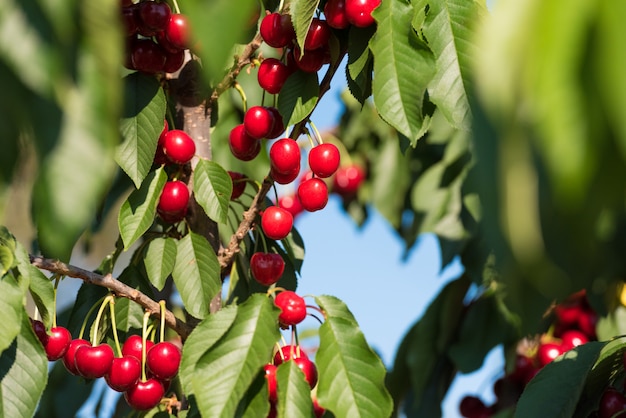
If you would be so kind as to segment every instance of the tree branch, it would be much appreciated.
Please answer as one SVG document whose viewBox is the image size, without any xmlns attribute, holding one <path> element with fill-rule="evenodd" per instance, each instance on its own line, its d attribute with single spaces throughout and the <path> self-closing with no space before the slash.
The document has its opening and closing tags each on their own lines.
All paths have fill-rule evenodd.
<svg viewBox="0 0 626 418">
<path fill-rule="evenodd" d="M 142 292 L 129 286 L 114 278 L 111 274 L 103 275 L 64 263 L 58 260 L 48 259 L 44 257 L 29 255 L 31 264 L 40 269 L 63 275 L 69 277 L 80 279 L 91 284 L 107 288 L 113 292 L 119 297 L 125 297 L 137 303 L 153 315 L 160 318 L 160 305 Z M 165 323 L 185 340 L 193 329 L 186 323 L 178 318 L 171 311 L 165 310 Z"/>
</svg>

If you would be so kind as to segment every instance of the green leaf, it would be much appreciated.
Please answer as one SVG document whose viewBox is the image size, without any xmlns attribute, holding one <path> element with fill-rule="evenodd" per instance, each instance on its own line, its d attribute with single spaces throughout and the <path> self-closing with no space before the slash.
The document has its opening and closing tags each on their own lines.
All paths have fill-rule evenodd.
<svg viewBox="0 0 626 418">
<path fill-rule="evenodd" d="M 278 108 L 285 121 L 285 126 L 291 126 L 305 119 L 313 110 L 317 104 L 319 93 L 319 86 L 317 74 L 299 71 L 291 75 L 287 80 L 283 86 L 278 97 Z"/>
<path fill-rule="evenodd" d="M 238 307 L 237 317 L 226 333 L 197 363 L 191 382 L 199 408 L 205 416 L 216 417 L 232 417 L 240 401 L 255 378 L 271 357 L 274 343 L 279 339 L 280 335 L 277 324 L 278 309 L 274 305 L 272 300 L 263 294 L 255 294 Z"/>
<path fill-rule="evenodd" d="M 125 77 L 124 82 L 125 93 L 124 98 L 124 108 L 120 125 L 120 130 L 124 141 L 117 147 L 115 158 L 120 167 L 124 170 L 133 181 L 137 189 L 141 187 L 143 181 L 152 166 L 159 136 L 163 129 L 166 106 L 166 98 L 158 80 L 154 76 L 136 72 Z"/>
<path fill-rule="evenodd" d="M 140 188 L 132 192 L 128 198 L 121 206 L 118 218 L 118 225 L 122 239 L 124 243 L 124 249 L 126 250 L 140 237 L 149 229 L 154 220 L 160 195 L 167 180 L 167 175 L 162 167 L 148 174 Z"/>
<path fill-rule="evenodd" d="M 268 395 L 267 379 L 265 377 L 265 372 L 263 369 L 257 377 L 240 403 L 239 408 L 240 413 L 238 412 L 236 416 L 243 418 L 267 418 L 270 411 L 270 405 Z"/>
<path fill-rule="evenodd" d="M 38 269 L 31 264 L 28 255 L 24 249 L 19 245 L 20 249 L 19 251 L 23 253 L 20 258 L 19 265 L 20 274 L 28 280 L 29 292 L 37 308 L 42 320 L 47 327 L 50 326 L 53 316 L 57 314 L 54 310 L 55 304 L 55 299 L 54 287 L 51 281 Z"/>
<path fill-rule="evenodd" d="M 304 374 L 294 361 L 286 361 L 278 366 L 276 371 L 278 403 L 277 414 L 278 418 L 301 417 L 313 417 L 313 406 L 311 396 L 311 389 L 305 378 Z"/>
<path fill-rule="evenodd" d="M 133 328 L 138 329 L 142 329 L 143 316 L 144 310 L 139 304 L 124 297 L 115 298 L 115 304 L 114 304 L 117 329 L 123 332 L 127 332 Z M 151 289 L 146 289 L 141 286 L 141 271 L 133 264 L 129 264 L 119 276 L 118 280 L 134 289 L 139 290 L 151 297 Z M 109 313 L 108 309 L 106 312 Z"/>
<path fill-rule="evenodd" d="M 89 340 L 88 332 L 95 317 L 95 313 L 91 312 L 89 316 L 92 307 L 101 301 L 109 293 L 106 288 L 88 283 L 82 283 L 79 289 L 69 315 L 68 321 L 66 326 L 74 338 L 78 338 L 83 322 L 86 322 L 86 334 L 82 336 L 84 339 L 85 335 Z"/>
<path fill-rule="evenodd" d="M 373 13 L 378 25 L 376 33 L 369 44 L 374 56 L 374 68 L 373 93 L 375 106 L 383 119 L 409 139 L 413 145 L 426 131 L 425 121 L 428 116 L 424 111 L 424 94 L 434 74 L 435 64 L 434 57 L 426 44 L 418 38 L 413 30 L 409 30 L 414 13 L 413 7 L 400 0 L 383 1 Z"/>
<path fill-rule="evenodd" d="M 516 417 L 523 417 L 540 416 L 548 418 L 567 417 L 572 417 L 589 372 L 596 362 L 607 342 L 591 342 L 575 348 L 563 354 L 540 370 L 527 386 L 518 401 L 515 414 Z"/>
<path fill-rule="evenodd" d="M 229 305 L 206 318 L 197 325 L 186 340 L 183 346 L 183 354 L 180 369 L 180 376 L 182 387 L 186 393 L 193 393 L 193 388 L 191 383 L 198 362 L 202 357 L 208 351 L 219 341 L 230 328 L 236 319 L 238 305 Z"/>
<path fill-rule="evenodd" d="M 2 321 L 0 321 L 0 352 L 6 350 L 19 333 L 22 322 L 24 292 L 14 277 L 8 275 L 0 280 L 0 312 L 2 312 Z"/>
<path fill-rule="evenodd" d="M 389 417 L 393 408 L 393 401 L 385 386 L 386 367 L 368 344 L 354 317 L 343 302 L 333 296 L 318 296 L 315 301 L 325 313 L 326 319 L 319 329 L 320 343 L 316 358 L 319 374 L 317 393 L 319 403 L 332 412 L 335 416 L 352 417 Z"/>
<path fill-rule="evenodd" d="M 19 332 L 8 349 L 4 350 L 0 358 L 0 415 L 4 417 L 29 417 L 33 416 L 48 379 L 48 362 L 42 345 L 34 333 L 26 312 L 20 312 L 17 322 Z"/>
<path fill-rule="evenodd" d="M 221 280 L 219 263 L 213 250 L 206 238 L 193 232 L 190 232 L 178 242 L 176 260 L 172 276 L 187 311 L 196 318 L 203 319 L 209 312 L 210 301 L 221 291 Z"/>
<path fill-rule="evenodd" d="M 149 242 L 143 261 L 146 272 L 149 280 L 155 286 L 157 290 L 162 290 L 165 284 L 167 278 L 173 271 L 176 259 L 177 249 L 176 241 L 172 238 L 167 238 L 159 237 Z"/>
<path fill-rule="evenodd" d="M 227 171 L 215 162 L 203 159 L 199 159 L 194 171 L 193 184 L 195 198 L 210 219 L 220 223 L 226 223 L 232 188 L 232 181 Z"/>
<path fill-rule="evenodd" d="M 13 266 L 14 261 L 14 257 L 12 251 L 7 247 L 2 246 L 0 249 L 0 277 L 4 276 Z"/>
<path fill-rule="evenodd" d="M 375 27 L 363 28 L 359 28 L 355 26 L 351 26 L 349 30 L 349 40 L 348 44 L 346 72 L 347 83 L 350 91 L 356 100 L 363 104 L 368 97 L 372 95 L 372 84 L 373 56 L 369 47 L 369 42 L 375 31 Z"/>
<path fill-rule="evenodd" d="M 429 98 L 445 116 L 448 121 L 457 129 L 469 130 L 471 122 L 471 114 L 467 94 L 470 89 L 470 74 L 471 58 L 475 46 L 473 42 L 473 28 L 479 24 L 484 11 L 484 5 L 478 1 L 450 0 L 427 1 L 423 0 L 415 7 L 429 7 L 422 27 L 414 27 L 418 31 L 422 30 L 436 58 L 437 71 L 429 86 Z"/>
<path fill-rule="evenodd" d="M 293 0 L 290 4 L 290 11 L 293 25 L 296 35 L 297 44 L 300 48 L 300 50 L 304 52 L 304 42 L 313 18 L 320 1 L 321 0 Z"/>
</svg>

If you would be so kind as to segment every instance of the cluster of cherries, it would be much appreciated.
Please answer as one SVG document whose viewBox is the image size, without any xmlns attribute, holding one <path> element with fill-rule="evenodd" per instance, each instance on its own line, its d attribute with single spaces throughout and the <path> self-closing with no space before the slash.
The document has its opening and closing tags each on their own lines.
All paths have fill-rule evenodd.
<svg viewBox="0 0 626 418">
<path fill-rule="evenodd" d="M 541 335 L 534 341 L 523 340 L 518 346 L 514 369 L 496 381 L 493 388 L 496 399 L 495 403 L 487 406 L 479 397 L 468 395 L 461 400 L 459 407 L 462 416 L 468 418 L 488 418 L 500 411 L 511 407 L 516 404 L 518 399 L 525 387 L 536 374 L 546 365 L 562 354 L 577 346 L 597 339 L 595 328 L 598 316 L 589 303 L 584 290 L 570 296 L 554 308 L 554 321 L 549 331 Z"/>
<path fill-rule="evenodd" d="M 173 13 L 169 5 L 165 1 L 145 0 L 135 4 L 130 0 L 121 0 L 121 15 L 126 37 L 126 55 L 125 66 L 130 69 L 152 74 L 159 73 L 172 73 L 178 71 L 184 63 L 185 51 L 188 47 L 189 39 L 187 18 L 181 13 Z"/>
<path fill-rule="evenodd" d="M 271 360 L 264 366 L 265 376 L 268 388 L 268 398 L 270 402 L 270 411 L 267 418 L 272 418 L 276 416 L 277 412 L 276 406 L 278 401 L 277 390 L 278 387 L 276 375 L 277 367 L 282 364 L 289 361 L 293 361 L 303 373 L 306 381 L 313 391 L 318 381 L 318 372 L 315 364 L 301 347 L 295 344 L 281 346 L 274 354 Z M 303 321 L 307 315 L 307 306 L 304 299 L 292 291 L 282 290 L 275 296 L 274 303 L 281 311 L 278 318 L 280 327 L 285 329 L 290 327 L 294 327 Z M 318 404 L 316 397 L 312 394 L 313 405 L 315 416 L 319 418 L 324 414 L 325 409 Z"/>
<path fill-rule="evenodd" d="M 172 379 L 177 375 L 181 359 L 181 352 L 178 346 L 168 341 L 156 343 L 146 339 L 145 352 L 142 336 L 132 335 L 124 343 L 117 358 L 112 347 L 105 343 L 96 344 L 82 338 L 73 339 L 67 328 L 60 326 L 53 326 L 48 333 L 42 321 L 30 319 L 36 335 L 43 346 L 49 361 L 61 360 L 69 373 L 91 380 L 103 377 L 110 388 L 123 393 L 128 405 L 137 410 L 148 410 L 159 404 L 169 386 Z"/>
</svg>

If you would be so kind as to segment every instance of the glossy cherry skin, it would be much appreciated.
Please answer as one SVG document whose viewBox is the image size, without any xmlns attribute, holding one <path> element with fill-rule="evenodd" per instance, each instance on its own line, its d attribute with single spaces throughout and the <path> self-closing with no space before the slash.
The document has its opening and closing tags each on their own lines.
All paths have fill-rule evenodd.
<svg viewBox="0 0 626 418">
<path fill-rule="evenodd" d="M 537 352 L 537 358 L 539 362 L 540 366 L 544 366 L 552 361 L 564 352 L 563 348 L 561 344 L 553 343 L 544 343 L 539 346 Z"/>
<path fill-rule="evenodd" d="M 243 193 L 245 189 L 246 185 L 246 176 L 243 174 L 238 172 L 228 171 L 228 173 L 231 178 L 233 185 L 232 191 L 231 193 L 230 200 L 234 200 L 240 197 Z"/>
<path fill-rule="evenodd" d="M 73 339 L 70 343 L 68 348 L 62 360 L 64 365 L 68 372 L 74 375 L 78 375 L 79 374 L 76 368 L 75 357 L 76 351 L 79 347 L 84 346 L 91 346 L 90 342 L 86 340 L 82 339 Z"/>
<path fill-rule="evenodd" d="M 333 175 L 338 170 L 340 163 L 340 155 L 339 151 L 335 145 L 331 143 L 323 143 L 312 148 L 308 155 L 308 161 L 311 171 L 318 177 L 323 178 L 327 178 Z"/>
<path fill-rule="evenodd" d="M 163 150 L 168 160 L 177 164 L 185 164 L 191 160 L 195 154 L 196 150 L 195 142 L 193 140 L 185 131 L 174 129 L 165 133 L 163 140 Z"/>
<path fill-rule="evenodd" d="M 276 183 L 285 185 L 293 182 L 297 179 L 300 172 L 300 165 L 294 168 L 291 172 L 283 173 L 276 171 L 275 167 L 270 166 L 270 175 Z"/>
<path fill-rule="evenodd" d="M 312 400 L 313 402 L 313 406 L 314 414 L 316 418 L 320 418 L 325 414 L 326 410 L 321 406 L 320 406 L 318 401 L 316 397 L 315 396 Z"/>
<path fill-rule="evenodd" d="M 249 161 L 255 158 L 260 153 L 261 147 L 261 143 L 256 139 L 248 135 L 243 124 L 240 124 L 231 129 L 229 136 L 229 146 L 232 153 L 237 159 L 244 161 Z"/>
<path fill-rule="evenodd" d="M 264 233 L 267 237 L 276 240 L 284 239 L 291 231 L 293 224 L 293 216 L 286 210 L 276 206 L 271 206 L 265 209 L 261 217 L 261 226 Z"/>
<path fill-rule="evenodd" d="M 257 75 L 257 79 L 260 87 L 271 94 L 278 94 L 291 73 L 290 69 L 286 65 L 276 58 L 267 58 L 260 64 Z"/>
<path fill-rule="evenodd" d="M 324 208 L 328 201 L 328 189 L 326 183 L 322 180 L 318 178 L 311 178 L 300 183 L 297 190 L 297 195 L 304 209 L 310 212 L 318 211 Z"/>
<path fill-rule="evenodd" d="M 122 357 L 114 358 L 110 370 L 104 377 L 109 387 L 114 390 L 119 392 L 123 392 L 129 389 L 137 383 L 141 375 L 141 363 L 137 358 L 130 356 L 124 356 Z"/>
<path fill-rule="evenodd" d="M 268 397 L 271 402 L 276 402 L 277 398 L 277 386 L 276 371 L 277 367 L 272 364 L 266 364 L 264 367 L 265 375 L 266 380 L 267 378 L 268 392 Z"/>
<path fill-rule="evenodd" d="M 286 290 L 277 294 L 274 302 L 276 306 L 280 308 L 281 312 L 278 318 L 280 324 L 285 327 L 299 324 L 301 322 L 305 319 L 307 313 L 306 308 L 306 303 L 303 298 L 295 293 L 296 292 Z"/>
<path fill-rule="evenodd" d="M 88 379 L 93 379 L 103 377 L 110 371 L 114 358 L 114 354 L 112 348 L 107 344 L 101 344 L 97 346 L 82 345 L 77 348 L 75 354 L 75 361 L 76 369 L 80 375 Z"/>
<path fill-rule="evenodd" d="M 253 106 L 248 109 L 244 116 L 243 124 L 247 134 L 253 138 L 258 139 L 267 138 L 272 131 L 274 123 L 274 117 L 272 112 L 268 111 L 268 109 L 262 106 Z"/>
<path fill-rule="evenodd" d="M 365 178 L 365 172 L 360 166 L 352 165 L 351 166 L 341 167 L 337 171 L 333 179 L 333 191 L 343 196 L 350 196 L 355 194 Z"/>
<path fill-rule="evenodd" d="M 314 388 L 317 383 L 318 379 L 318 374 L 317 369 L 314 363 L 308 357 L 300 357 L 292 359 L 296 364 L 303 372 L 306 380 L 309 384 L 310 388 Z"/>
<path fill-rule="evenodd" d="M 320 48 L 327 47 L 328 45 L 331 33 L 330 28 L 325 20 L 317 18 L 313 18 L 310 25 L 305 39 L 304 46 L 304 50 L 312 50 Z"/>
<path fill-rule="evenodd" d="M 561 342 L 563 350 L 566 351 L 583 344 L 588 343 L 589 339 L 586 334 L 580 331 L 576 330 L 566 330 L 561 336 Z"/>
<path fill-rule="evenodd" d="M 609 387 L 603 393 L 600 399 L 598 414 L 598 418 L 609 418 L 613 416 L 618 412 L 623 411 L 626 407 L 626 397 L 615 388 Z"/>
<path fill-rule="evenodd" d="M 324 14 L 326 18 L 327 24 L 331 27 L 337 29 L 345 29 L 349 27 L 350 23 L 347 18 L 345 11 L 345 6 L 346 0 L 328 0 L 324 7 Z"/>
<path fill-rule="evenodd" d="M 319 71 L 326 62 L 326 58 L 327 52 L 325 48 L 320 48 L 312 50 L 305 50 L 302 56 L 300 50 L 296 45 L 292 52 L 293 59 L 298 69 L 305 72 L 314 73 Z"/>
<path fill-rule="evenodd" d="M 131 60 L 133 68 L 138 71 L 152 74 L 163 71 L 164 65 L 166 61 L 166 56 L 162 48 L 150 39 L 137 39 L 131 43 Z"/>
<path fill-rule="evenodd" d="M 189 29 L 189 25 L 186 15 L 173 13 L 170 18 L 164 30 L 164 35 L 167 40 L 173 47 L 181 49 L 187 49 L 189 46 L 190 38 Z"/>
<path fill-rule="evenodd" d="M 142 337 L 139 335 L 130 335 L 124 343 L 122 347 L 122 355 L 126 357 L 126 356 L 130 356 L 136 358 L 141 364 L 142 356 L 142 346 L 143 348 Z M 154 346 L 154 342 L 150 340 L 146 340 L 146 353 Z"/>
<path fill-rule="evenodd" d="M 154 408 L 164 396 L 164 387 L 156 378 L 151 378 L 144 381 L 140 381 L 138 382 L 124 393 L 124 397 L 130 407 L 136 410 L 148 410 Z"/>
<path fill-rule="evenodd" d="M 260 33 L 265 43 L 276 48 L 281 48 L 290 44 L 295 38 L 295 33 L 290 15 L 286 14 L 282 15 L 278 13 L 272 13 L 265 16 L 261 22 L 260 27 Z"/>
<path fill-rule="evenodd" d="M 164 141 L 165 135 L 169 130 L 169 126 L 167 120 L 164 120 L 164 126 L 159 136 L 155 153 L 154 162 L 157 165 L 162 165 L 167 163 L 168 161 L 165 155 L 163 148 Z"/>
<path fill-rule="evenodd" d="M 146 361 L 147 366 L 152 375 L 160 380 L 170 380 L 175 377 L 179 369 L 181 358 L 181 352 L 179 348 L 171 342 L 164 341 L 156 344 L 148 351 Z"/>
<path fill-rule="evenodd" d="M 277 282 L 283 274 L 285 266 L 283 258 L 278 253 L 271 253 L 255 252 L 250 259 L 250 268 L 254 279 L 262 285 L 269 286 Z"/>
<path fill-rule="evenodd" d="M 283 118 L 277 108 L 271 106 L 265 107 L 273 116 L 274 120 L 274 124 L 272 129 L 266 138 L 270 139 L 274 139 L 279 137 L 285 130 Z"/>
<path fill-rule="evenodd" d="M 483 401 L 479 398 L 475 396 L 467 395 L 461 399 L 459 407 L 459 411 L 462 417 L 481 417 L 484 411 L 488 411 L 488 408 Z"/>
<path fill-rule="evenodd" d="M 275 172 L 282 174 L 292 173 L 296 169 L 300 169 L 301 154 L 298 142 L 290 138 L 283 138 L 276 141 L 271 145 L 269 153 L 270 163 Z"/>
<path fill-rule="evenodd" d="M 285 345 L 280 348 L 274 355 L 273 359 L 273 363 L 277 366 L 285 362 L 295 358 L 304 357 L 308 359 L 308 356 L 305 352 L 300 346 L 296 345 Z"/>
<path fill-rule="evenodd" d="M 362 28 L 372 26 L 375 22 L 372 13 L 380 4 L 382 0 L 346 0 L 345 11 L 347 19 L 353 25 Z"/>
<path fill-rule="evenodd" d="M 44 347 L 48 360 L 53 361 L 57 360 L 63 357 L 69 347 L 72 338 L 70 333 L 65 327 L 60 326 L 50 328 L 47 341 Z"/>
<path fill-rule="evenodd" d="M 46 328 L 43 322 L 39 320 L 35 320 L 31 318 L 30 317 L 31 325 L 35 334 L 44 347 L 46 346 L 49 336 L 47 332 Z"/>
<path fill-rule="evenodd" d="M 168 4 L 164 2 L 150 1 L 145 1 L 138 4 L 138 13 L 142 23 L 146 27 L 155 31 L 161 31 L 165 29 L 171 17 L 171 10 Z"/>
<path fill-rule="evenodd" d="M 190 198 L 189 191 L 186 184 L 184 182 L 177 180 L 169 181 L 165 184 L 159 200 L 158 207 L 159 212 L 162 212 L 168 214 L 173 214 L 178 213 L 186 209 Z"/>
<path fill-rule="evenodd" d="M 121 13 L 122 24 L 125 29 L 125 35 L 130 36 L 135 35 L 138 31 L 139 27 L 138 16 L 138 5 L 131 4 L 122 8 Z"/>
<path fill-rule="evenodd" d="M 167 51 L 164 48 L 166 58 L 165 62 L 163 66 L 163 72 L 168 73 L 173 73 L 177 71 L 181 68 L 184 63 L 185 58 L 185 54 L 184 50 L 181 50 L 173 52 Z"/>
<path fill-rule="evenodd" d="M 279 198 L 278 202 L 278 206 L 290 212 L 294 218 L 305 210 L 302 205 L 296 195 L 284 195 Z"/>
</svg>

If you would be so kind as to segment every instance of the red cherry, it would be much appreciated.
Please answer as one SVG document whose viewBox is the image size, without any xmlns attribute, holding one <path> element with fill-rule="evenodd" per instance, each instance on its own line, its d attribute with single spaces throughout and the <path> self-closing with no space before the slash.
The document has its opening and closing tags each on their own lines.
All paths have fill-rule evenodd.
<svg viewBox="0 0 626 418">
<path fill-rule="evenodd" d="M 63 357 L 69 347 L 72 338 L 70 332 L 64 327 L 58 326 L 56 327 L 52 327 L 48 336 L 47 342 L 44 347 L 48 360 L 53 361 L 57 360 Z"/>
<path fill-rule="evenodd" d="M 334 177 L 333 186 L 333 190 L 340 195 L 346 197 L 354 195 L 365 178 L 365 173 L 362 168 L 356 165 L 350 165 L 352 166 L 340 167 L 337 171 Z"/>
<path fill-rule="evenodd" d="M 283 138 L 274 142 L 271 147 L 269 153 L 270 163 L 275 172 L 282 174 L 292 173 L 297 168 L 299 172 L 301 157 L 300 148 L 297 142 L 290 138 Z"/>
<path fill-rule="evenodd" d="M 70 342 L 68 349 L 63 357 L 63 363 L 65 367 L 71 374 L 75 375 L 79 374 L 76 368 L 75 359 L 75 354 L 77 349 L 82 346 L 89 346 L 91 345 L 89 341 L 82 339 L 75 339 Z"/>
<path fill-rule="evenodd" d="M 138 14 L 138 5 L 131 4 L 122 8 L 121 13 L 122 23 L 125 29 L 126 36 L 131 36 L 137 34 L 139 29 Z"/>
<path fill-rule="evenodd" d="M 157 146 L 154 159 L 154 163 L 158 165 L 162 165 L 166 163 L 167 159 L 163 150 L 164 141 L 165 135 L 169 130 L 169 126 L 167 120 L 164 120 L 164 126 L 162 131 L 158 139 Z"/>
<path fill-rule="evenodd" d="M 332 176 L 338 169 L 340 162 L 340 155 L 339 151 L 335 145 L 331 143 L 324 143 L 312 148 L 308 156 L 308 160 L 309 166 L 314 174 L 318 177 L 325 178 Z"/>
<path fill-rule="evenodd" d="M 278 253 L 271 253 L 255 252 L 250 259 L 250 268 L 254 279 L 262 285 L 269 286 L 277 282 L 283 274 L 285 265 L 283 258 Z"/>
<path fill-rule="evenodd" d="M 257 79 L 260 87 L 271 94 L 278 94 L 282 88 L 282 87 L 291 73 L 288 67 L 279 60 L 275 58 L 267 58 L 260 64 L 257 75 Z"/>
<path fill-rule="evenodd" d="M 146 27 L 154 31 L 161 31 L 165 29 L 171 16 L 171 10 L 168 4 L 164 2 L 150 1 L 145 1 L 138 4 L 138 11 L 142 24 Z"/>
<path fill-rule="evenodd" d="M 176 214 L 186 210 L 189 200 L 189 191 L 186 184 L 178 180 L 173 181 L 169 181 L 165 184 L 159 200 L 158 207 L 159 212 L 167 214 Z"/>
<path fill-rule="evenodd" d="M 274 139 L 280 136 L 285 130 L 283 119 L 280 113 L 277 108 L 270 106 L 266 107 L 266 109 L 271 112 L 274 118 L 274 124 L 272 130 L 267 137 L 269 139 Z"/>
<path fill-rule="evenodd" d="M 563 351 L 567 351 L 582 344 L 588 343 L 589 339 L 586 334 L 580 331 L 576 330 L 568 330 L 563 333 L 561 337 Z"/>
<path fill-rule="evenodd" d="M 141 335 L 130 335 L 124 343 L 122 347 L 122 355 L 126 357 L 127 356 L 133 357 L 137 359 L 141 364 L 142 356 L 142 350 L 143 344 Z M 154 346 L 154 342 L 150 340 L 146 340 L 146 353 Z"/>
<path fill-rule="evenodd" d="M 165 393 L 164 388 L 160 382 L 157 379 L 151 378 L 144 381 L 140 381 L 138 382 L 124 393 L 124 397 L 130 407 L 136 410 L 148 410 L 153 408 L 159 404 Z"/>
<path fill-rule="evenodd" d="M 517 354 L 515 361 L 515 366 L 514 370 L 510 373 L 510 378 L 519 384 L 525 386 L 532 378 L 536 373 L 536 368 L 533 362 L 533 359 L 527 356 Z"/>
<path fill-rule="evenodd" d="M 276 402 L 277 398 L 277 386 L 276 371 L 277 367 L 272 364 L 264 364 L 265 378 L 267 379 L 268 389 L 268 397 L 271 402 Z"/>
<path fill-rule="evenodd" d="M 324 8 L 324 14 L 326 18 L 327 24 L 331 27 L 337 29 L 344 29 L 350 26 L 350 23 L 347 18 L 345 11 L 345 6 L 346 0 L 328 0 Z"/>
<path fill-rule="evenodd" d="M 93 379 L 103 377 L 110 371 L 114 356 L 112 348 L 107 344 L 101 344 L 96 346 L 84 345 L 77 347 L 75 354 L 75 361 L 76 369 L 80 375 L 88 379 Z"/>
<path fill-rule="evenodd" d="M 292 183 L 298 176 L 300 171 L 300 167 L 299 165 L 290 172 L 286 173 L 281 173 L 276 171 L 274 167 L 270 167 L 270 175 L 275 182 L 283 185 Z"/>
<path fill-rule="evenodd" d="M 261 145 L 258 140 L 248 135 L 243 124 L 235 126 L 230 132 L 229 137 L 229 146 L 233 155 L 240 160 L 245 161 L 249 161 L 255 158 L 259 153 L 261 149 Z"/>
<path fill-rule="evenodd" d="M 544 366 L 552 361 L 559 356 L 564 352 L 563 348 L 561 344 L 553 343 L 544 343 L 539 345 L 537 352 L 537 358 L 539 362 L 540 366 Z"/>
<path fill-rule="evenodd" d="M 277 294 L 274 302 L 276 306 L 280 308 L 281 312 L 278 318 L 280 324 L 285 327 L 293 325 L 296 325 L 304 320 L 306 316 L 306 303 L 303 298 L 292 291 L 283 291 Z"/>
<path fill-rule="evenodd" d="M 294 218 L 298 215 L 304 211 L 304 209 L 298 198 L 294 195 L 288 195 L 284 196 L 281 196 L 278 201 L 278 206 L 290 212 Z"/>
<path fill-rule="evenodd" d="M 608 418 L 613 417 L 617 413 L 626 409 L 626 397 L 620 392 L 612 387 L 608 387 L 603 393 L 600 399 L 598 414 L 598 418 Z"/>
<path fill-rule="evenodd" d="M 163 71 L 164 65 L 166 61 L 165 51 L 150 39 L 136 39 L 131 44 L 131 60 L 133 68 L 141 72 L 149 73 L 151 74 Z"/>
<path fill-rule="evenodd" d="M 189 44 L 189 25 L 186 15 L 178 14 L 173 13 L 170 18 L 164 30 L 165 37 L 172 46 L 181 49 L 187 49 Z"/>
<path fill-rule="evenodd" d="M 325 20 L 317 18 L 313 18 L 310 25 L 305 39 L 304 46 L 305 51 L 312 50 L 320 48 L 327 47 L 328 45 L 331 33 L 330 28 Z"/>
<path fill-rule="evenodd" d="M 243 193 L 245 189 L 246 185 L 246 176 L 243 174 L 238 172 L 228 171 L 228 173 L 231 178 L 233 185 L 232 191 L 231 193 L 230 200 L 234 200 L 240 197 Z"/>
<path fill-rule="evenodd" d="M 46 328 L 42 321 L 30 318 L 32 328 L 35 333 L 37 337 L 44 347 L 46 346 L 49 338 Z"/>
<path fill-rule="evenodd" d="M 300 183 L 297 192 L 298 197 L 304 209 L 310 212 L 318 211 L 324 208 L 328 201 L 328 191 L 326 183 L 322 180 L 318 178 L 311 178 Z"/>
<path fill-rule="evenodd" d="M 313 397 L 312 401 L 313 403 L 314 414 L 316 418 L 320 418 L 325 414 L 326 410 L 321 406 L 320 406 L 316 397 Z"/>
<path fill-rule="evenodd" d="M 598 319 L 598 315 L 594 312 L 590 310 L 585 310 L 582 314 L 578 316 L 577 321 L 578 328 L 590 338 L 595 340 L 597 337 L 596 331 L 596 327 Z"/>
<path fill-rule="evenodd" d="M 168 73 L 173 73 L 177 71 L 181 68 L 184 63 L 185 58 L 185 54 L 184 50 L 180 50 L 173 52 L 167 51 L 164 47 L 166 59 L 163 68 L 163 72 Z"/>
<path fill-rule="evenodd" d="M 273 113 L 269 111 L 266 107 L 260 106 L 253 106 L 245 112 L 243 123 L 246 133 L 253 138 L 258 139 L 266 138 L 272 131 L 274 123 L 274 118 Z"/>
<path fill-rule="evenodd" d="M 298 46 L 295 46 L 291 53 L 294 61 L 297 68 L 304 72 L 314 73 L 319 71 L 326 61 L 327 57 L 326 56 L 327 52 L 325 48 L 320 48 L 312 50 L 305 50 L 303 56 Z"/>
<path fill-rule="evenodd" d="M 487 407 L 481 399 L 475 396 L 466 395 L 468 396 L 463 397 L 461 401 L 459 406 L 459 410 L 460 414 L 464 417 L 471 418 L 482 416 L 484 411 L 488 411 Z"/>
<path fill-rule="evenodd" d="M 280 240 L 286 237 L 292 229 L 293 223 L 293 216 L 286 210 L 276 206 L 271 206 L 265 209 L 261 217 L 261 226 L 264 233 L 267 237 L 276 240 Z"/>
<path fill-rule="evenodd" d="M 382 0 L 346 0 L 345 11 L 348 21 L 355 26 L 364 28 L 370 26 L 375 23 L 372 13 L 380 4 Z"/>
<path fill-rule="evenodd" d="M 104 377 L 109 387 L 118 392 L 123 392 L 129 389 L 137 383 L 141 375 L 141 363 L 137 358 L 130 356 L 121 357 L 115 358 L 114 357 L 110 370 Z"/>
<path fill-rule="evenodd" d="M 284 362 L 297 358 L 302 357 L 308 358 L 308 356 L 304 350 L 298 345 L 287 345 L 282 347 L 274 354 L 273 361 L 274 365 L 278 366 Z"/>
<path fill-rule="evenodd" d="M 317 369 L 314 363 L 307 357 L 300 357 L 292 359 L 296 364 L 303 372 L 305 376 L 305 380 L 309 383 L 310 388 L 314 388 L 317 383 L 318 379 L 318 374 Z"/>
<path fill-rule="evenodd" d="M 290 15 L 286 14 L 282 15 L 278 13 L 272 13 L 265 16 L 261 22 L 259 30 L 264 42 L 270 46 L 276 48 L 281 48 L 286 46 L 292 42 L 296 35 L 292 24 Z"/>
<path fill-rule="evenodd" d="M 176 376 L 180 365 L 181 357 L 181 352 L 179 348 L 171 342 L 165 341 L 156 344 L 148 351 L 146 361 L 147 366 L 151 373 L 157 378 L 161 380 L 169 380 Z"/>
<path fill-rule="evenodd" d="M 163 140 L 163 150 L 167 158 L 172 162 L 178 164 L 185 164 L 191 160 L 195 154 L 196 148 L 194 141 L 185 131 L 174 129 L 165 133 Z"/>
</svg>

